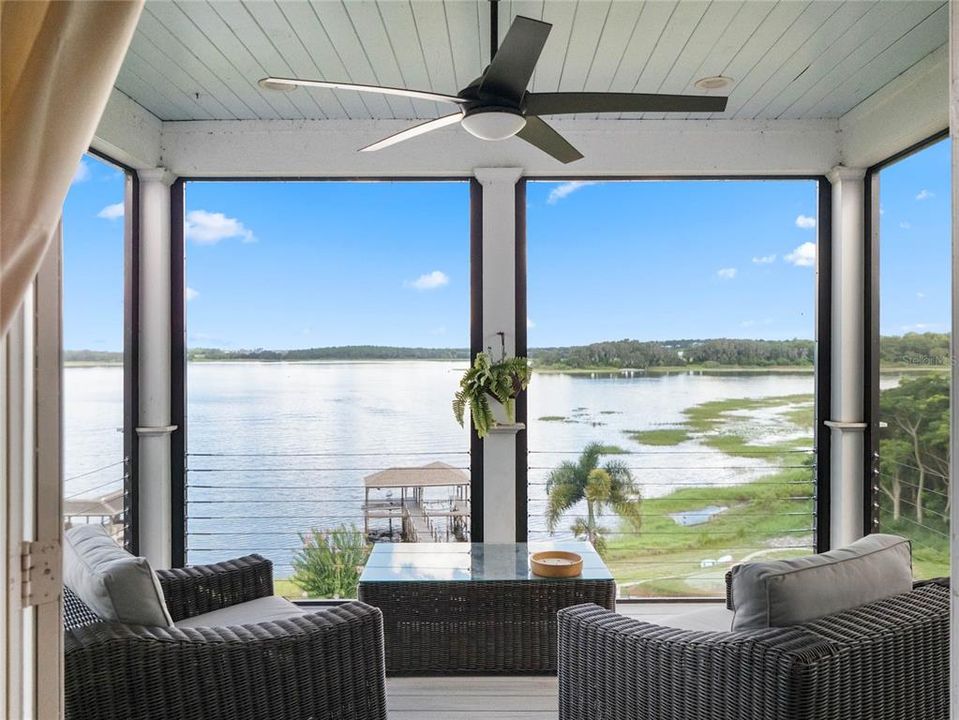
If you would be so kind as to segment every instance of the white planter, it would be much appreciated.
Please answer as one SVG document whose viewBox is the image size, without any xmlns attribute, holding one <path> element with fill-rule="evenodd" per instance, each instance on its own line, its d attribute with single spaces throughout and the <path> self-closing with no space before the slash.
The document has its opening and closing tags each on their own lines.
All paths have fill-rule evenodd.
<svg viewBox="0 0 959 720">
<path fill-rule="evenodd" d="M 504 427 L 514 425 L 515 423 L 507 417 L 506 407 L 498 401 L 490 399 L 490 406 L 495 422 L 494 426 L 491 431 L 497 427 Z"/>
</svg>

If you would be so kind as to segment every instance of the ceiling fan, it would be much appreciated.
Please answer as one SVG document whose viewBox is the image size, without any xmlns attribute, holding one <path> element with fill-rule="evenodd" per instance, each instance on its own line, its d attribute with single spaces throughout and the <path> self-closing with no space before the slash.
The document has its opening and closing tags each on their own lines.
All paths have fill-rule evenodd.
<svg viewBox="0 0 959 720">
<path fill-rule="evenodd" d="M 491 3 L 491 31 L 493 54 L 489 65 L 482 74 L 454 96 L 426 91 L 338 82 L 275 77 L 268 77 L 259 81 L 260 86 L 272 90 L 291 90 L 298 86 L 358 91 L 433 101 L 459 106 L 456 112 L 413 126 L 362 148 L 361 151 L 376 151 L 458 122 L 476 138 L 494 141 L 516 136 L 545 152 L 564 164 L 581 159 L 583 155 L 539 116 L 544 115 L 586 113 L 655 112 L 723 112 L 728 98 L 717 96 L 581 92 L 531 93 L 527 87 L 551 29 L 552 24 L 521 16 L 516 16 L 500 47 L 496 50 L 496 1 Z"/>
</svg>

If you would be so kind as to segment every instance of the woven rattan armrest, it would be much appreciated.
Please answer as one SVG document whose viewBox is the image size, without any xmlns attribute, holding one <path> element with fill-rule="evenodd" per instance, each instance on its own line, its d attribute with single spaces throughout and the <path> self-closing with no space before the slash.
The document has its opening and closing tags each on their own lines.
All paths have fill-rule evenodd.
<svg viewBox="0 0 959 720">
<path fill-rule="evenodd" d="M 174 621 L 206 613 L 273 594 L 272 562 L 255 554 L 210 565 L 200 565 L 155 571 L 164 593 L 167 607 Z"/>
</svg>

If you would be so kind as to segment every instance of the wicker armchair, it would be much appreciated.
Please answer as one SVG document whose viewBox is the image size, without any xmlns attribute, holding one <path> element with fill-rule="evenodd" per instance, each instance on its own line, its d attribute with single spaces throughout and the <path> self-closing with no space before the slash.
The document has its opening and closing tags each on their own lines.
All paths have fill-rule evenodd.
<svg viewBox="0 0 959 720">
<path fill-rule="evenodd" d="M 910 592 L 794 627 L 745 632 L 693 632 L 651 625 L 587 604 L 559 611 L 559 684 L 560 720 L 944 720 L 948 719 L 949 593 L 946 581 L 918 585 Z"/>
<path fill-rule="evenodd" d="M 102 621 L 67 588 L 65 592 L 65 682 L 66 718 L 73 720 L 282 720 L 386 720 L 382 617 L 380 611 L 357 601 L 284 620 L 233 627 L 188 628 L 135 626 Z M 261 556 L 253 555 L 219 564 L 157 571 L 174 622 L 273 594 L 272 564 Z"/>
</svg>

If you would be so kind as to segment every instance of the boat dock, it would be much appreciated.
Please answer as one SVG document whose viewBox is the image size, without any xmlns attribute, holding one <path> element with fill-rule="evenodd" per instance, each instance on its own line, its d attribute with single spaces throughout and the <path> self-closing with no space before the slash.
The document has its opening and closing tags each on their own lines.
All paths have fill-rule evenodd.
<svg viewBox="0 0 959 720">
<path fill-rule="evenodd" d="M 399 527 L 403 542 L 450 542 L 463 540 L 467 537 L 470 515 L 470 477 L 461 470 L 442 462 L 434 462 L 423 466 L 388 468 L 365 477 L 364 530 L 366 536 L 371 537 L 371 520 L 387 520 L 392 535 L 395 520 Z M 447 498 L 437 497 L 441 488 L 448 488 Z M 428 489 L 435 491 L 427 496 Z"/>
</svg>

